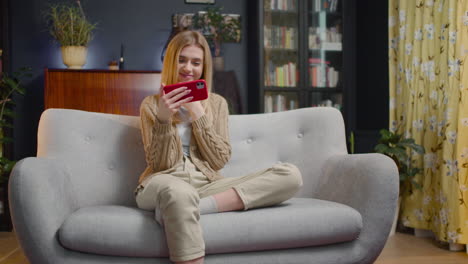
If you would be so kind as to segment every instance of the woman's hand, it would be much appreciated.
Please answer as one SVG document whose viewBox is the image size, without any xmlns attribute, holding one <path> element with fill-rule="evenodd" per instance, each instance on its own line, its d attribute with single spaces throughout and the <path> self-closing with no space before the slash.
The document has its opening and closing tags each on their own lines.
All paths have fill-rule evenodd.
<svg viewBox="0 0 468 264">
<path fill-rule="evenodd" d="M 160 89 L 160 95 L 158 103 L 158 107 L 157 116 L 158 120 L 162 123 L 168 123 L 174 114 L 178 112 L 179 108 L 184 104 L 191 101 L 194 97 L 189 97 L 179 101 L 178 100 L 191 92 L 186 87 L 181 87 L 176 89 L 172 91 L 165 95 L 164 88 L 164 84 L 161 84 Z"/>
<path fill-rule="evenodd" d="M 184 108 L 185 107 L 189 110 L 191 117 L 192 121 L 194 121 L 198 119 L 205 114 L 205 111 L 202 104 L 201 105 L 201 101 L 196 101 L 194 102 L 189 102 L 184 104 Z"/>
</svg>

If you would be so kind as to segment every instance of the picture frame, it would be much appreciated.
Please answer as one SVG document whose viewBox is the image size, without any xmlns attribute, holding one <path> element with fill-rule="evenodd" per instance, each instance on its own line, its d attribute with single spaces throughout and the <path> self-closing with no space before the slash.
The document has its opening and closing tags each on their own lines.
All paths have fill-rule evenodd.
<svg viewBox="0 0 468 264">
<path fill-rule="evenodd" d="M 185 4 L 215 4 L 215 0 L 185 0 Z"/>
</svg>

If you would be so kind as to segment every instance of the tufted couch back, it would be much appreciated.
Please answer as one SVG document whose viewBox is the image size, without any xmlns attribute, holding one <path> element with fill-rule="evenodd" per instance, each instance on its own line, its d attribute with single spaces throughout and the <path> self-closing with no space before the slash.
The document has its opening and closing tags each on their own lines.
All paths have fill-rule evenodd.
<svg viewBox="0 0 468 264">
<path fill-rule="evenodd" d="M 69 173 L 77 201 L 80 206 L 112 204 L 135 206 L 133 190 L 137 184 L 137 179 L 146 166 L 139 127 L 139 117 L 117 115 L 62 109 L 48 109 L 41 116 L 38 134 L 38 157 L 57 159 Z M 271 166 L 278 161 L 295 163 L 303 173 L 304 185 L 297 197 L 312 197 L 316 190 L 314 184 L 320 176 L 323 163 L 332 155 L 347 153 L 345 140 L 344 123 L 340 112 L 333 108 L 307 108 L 277 113 L 247 115 L 232 115 L 229 120 L 232 155 L 231 160 L 221 172 L 225 177 L 239 176 Z"/>
</svg>

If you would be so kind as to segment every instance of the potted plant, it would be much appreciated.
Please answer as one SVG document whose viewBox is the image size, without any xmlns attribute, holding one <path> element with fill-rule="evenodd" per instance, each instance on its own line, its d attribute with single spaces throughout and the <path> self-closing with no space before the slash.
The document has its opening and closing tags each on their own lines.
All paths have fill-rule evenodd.
<svg viewBox="0 0 468 264">
<path fill-rule="evenodd" d="M 408 154 L 411 150 L 421 155 L 425 153 L 424 147 L 415 143 L 414 139 L 410 138 L 404 138 L 402 134 L 390 131 L 386 129 L 382 129 L 380 132 L 381 137 L 374 150 L 379 153 L 386 155 L 393 159 L 398 168 L 400 184 L 400 196 L 392 230 L 391 235 L 395 233 L 396 226 L 398 219 L 399 211 L 401 200 L 401 194 L 405 192 L 412 192 L 413 188 L 420 189 L 421 185 L 413 179 L 418 174 L 422 172 L 423 169 L 413 166 L 413 162 Z"/>
<path fill-rule="evenodd" d="M 15 93 L 21 95 L 25 95 L 25 89 L 21 84 L 21 79 L 26 76 L 31 77 L 30 68 L 21 68 L 18 72 L 14 72 L 11 76 L 6 73 L 0 72 L 0 227 L 1 231 L 11 231 L 11 223 L 9 213 L 7 198 L 8 193 L 7 190 L 7 186 L 9 175 L 13 167 L 16 163 L 11 156 L 11 151 L 5 151 L 10 149 L 4 148 L 14 141 L 9 135 L 11 135 L 11 129 L 13 126 L 13 120 L 15 116 L 13 109 L 14 105 L 13 96 Z M 0 51 L 0 65 L 1 63 L 1 49 Z"/>
<path fill-rule="evenodd" d="M 193 16 L 193 28 L 200 31 L 207 39 L 214 51 L 213 63 L 216 70 L 223 70 L 224 66 L 224 61 L 221 55 L 221 44 L 224 42 L 238 42 L 240 39 L 241 26 L 240 25 L 240 20 L 232 15 L 225 15 L 221 14 L 222 7 L 209 7 L 204 11 L 199 12 Z"/>
<path fill-rule="evenodd" d="M 5 156 L 4 148 L 5 144 L 12 143 L 13 139 L 7 136 L 6 130 L 13 128 L 13 119 L 15 115 L 13 108 L 15 104 L 13 100 L 13 95 L 16 93 L 20 95 L 25 95 L 25 88 L 22 86 L 21 81 L 24 77 L 31 77 L 30 68 L 24 67 L 15 72 L 11 76 L 5 72 L 0 74 L 1 75 L 0 80 L 0 184 L 2 184 L 8 180 L 8 176 L 16 162 Z"/>
<path fill-rule="evenodd" d="M 92 38 L 92 31 L 96 28 L 96 24 L 90 23 L 85 15 L 81 5 L 80 0 L 76 0 L 74 4 L 69 2 L 64 2 L 50 5 L 45 14 L 50 33 L 55 40 L 60 44 L 61 48 L 63 62 L 69 69 L 81 69 L 86 62 L 87 46 Z"/>
</svg>

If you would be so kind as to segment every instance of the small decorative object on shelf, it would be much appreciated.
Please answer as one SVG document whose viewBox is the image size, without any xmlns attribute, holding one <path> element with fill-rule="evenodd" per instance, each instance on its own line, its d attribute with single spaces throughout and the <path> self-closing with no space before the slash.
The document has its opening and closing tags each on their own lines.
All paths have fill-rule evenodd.
<svg viewBox="0 0 468 264">
<path fill-rule="evenodd" d="M 108 65 L 109 70 L 119 70 L 119 65 L 118 61 L 110 61 Z"/>
<path fill-rule="evenodd" d="M 124 48 L 123 44 L 121 44 L 120 55 L 119 64 L 118 69 L 123 70 L 125 69 L 124 60 Z"/>
</svg>

